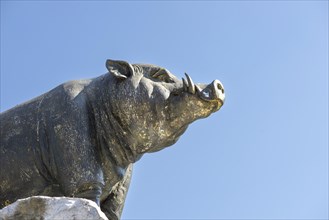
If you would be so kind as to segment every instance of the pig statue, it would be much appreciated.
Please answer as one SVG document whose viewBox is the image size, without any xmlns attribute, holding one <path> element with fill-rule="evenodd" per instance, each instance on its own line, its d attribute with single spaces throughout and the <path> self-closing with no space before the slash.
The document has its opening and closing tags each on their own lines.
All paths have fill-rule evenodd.
<svg viewBox="0 0 329 220">
<path fill-rule="evenodd" d="M 106 66 L 109 72 L 94 79 L 71 81 L 67 82 L 40 96 L 0 114 L 1 130 L 0 163 L 0 208 L 14 202 L 18 199 L 37 195 L 52 196 L 62 196 L 86 198 L 96 202 L 109 219 L 119 219 L 123 208 L 132 173 L 132 164 L 141 158 L 144 153 L 155 152 L 174 144 L 194 120 L 204 118 L 217 111 L 222 107 L 225 98 L 223 85 L 217 79 L 208 85 L 202 84 L 194 84 L 189 75 L 180 80 L 166 69 L 158 66 L 145 64 L 131 64 L 125 61 L 106 60 Z"/>
</svg>

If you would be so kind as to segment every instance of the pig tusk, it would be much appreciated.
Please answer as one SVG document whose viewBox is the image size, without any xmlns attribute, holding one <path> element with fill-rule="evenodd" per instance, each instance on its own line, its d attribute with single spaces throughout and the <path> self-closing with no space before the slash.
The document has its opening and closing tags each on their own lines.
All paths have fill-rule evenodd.
<svg viewBox="0 0 329 220">
<path fill-rule="evenodd" d="M 195 85 L 195 89 L 199 95 L 199 92 L 200 94 L 202 90 L 201 89 L 198 85 Z"/>
<path fill-rule="evenodd" d="M 186 73 L 184 74 L 186 75 L 188 82 L 188 90 L 191 94 L 195 94 L 195 86 L 192 80 L 188 74 Z"/>
<path fill-rule="evenodd" d="M 188 90 L 188 85 L 187 81 L 183 78 L 182 77 L 183 85 L 183 89 L 186 93 Z"/>
</svg>

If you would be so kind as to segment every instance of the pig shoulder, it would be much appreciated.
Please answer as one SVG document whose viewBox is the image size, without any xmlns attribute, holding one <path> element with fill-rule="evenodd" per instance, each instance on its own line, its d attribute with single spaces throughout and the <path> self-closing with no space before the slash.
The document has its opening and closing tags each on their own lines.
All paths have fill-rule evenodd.
<svg viewBox="0 0 329 220">
<path fill-rule="evenodd" d="M 71 81 L 63 84 L 55 88 L 45 95 L 43 100 L 40 99 L 38 120 L 39 128 L 39 133 L 41 145 L 41 150 L 46 152 L 42 154 L 47 158 L 53 158 L 50 160 L 46 159 L 45 164 L 52 175 L 59 183 L 64 191 L 64 195 L 77 196 L 86 188 L 92 188 L 95 192 L 90 195 L 79 195 L 96 201 L 95 197 L 99 197 L 99 190 L 103 183 L 101 167 L 98 158 L 98 153 L 95 147 L 95 142 L 94 133 L 90 123 L 90 116 L 85 89 L 86 90 L 91 81 L 89 80 L 80 80 L 78 81 Z M 51 164 L 46 162 L 51 160 Z"/>
<path fill-rule="evenodd" d="M 92 81 L 93 80 L 73 80 L 75 81 L 70 81 L 63 84 L 62 83 L 62 87 L 66 95 L 72 100 L 76 98 Z"/>
</svg>

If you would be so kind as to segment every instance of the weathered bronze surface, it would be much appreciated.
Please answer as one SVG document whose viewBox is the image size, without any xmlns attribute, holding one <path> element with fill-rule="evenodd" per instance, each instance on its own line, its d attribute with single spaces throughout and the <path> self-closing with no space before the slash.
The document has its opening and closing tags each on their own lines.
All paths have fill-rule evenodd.
<svg viewBox="0 0 329 220">
<path fill-rule="evenodd" d="M 92 200 L 99 204 L 109 219 L 116 219 L 120 218 L 129 184 L 132 171 L 132 164 L 141 158 L 144 153 L 155 152 L 174 144 L 187 128 L 189 124 L 198 119 L 203 118 L 220 109 L 223 104 L 225 98 L 223 85 L 216 79 L 208 85 L 202 84 L 194 84 L 191 78 L 186 74 L 186 79 L 179 80 L 166 69 L 154 65 L 136 64 L 130 64 L 124 61 L 107 60 L 106 65 L 109 72 L 94 79 L 72 81 L 65 83 L 38 97 L 2 113 L 0 117 L 1 122 L 0 175 L 0 198 L 1 208 L 19 199 L 35 195 L 80 197 Z"/>
</svg>

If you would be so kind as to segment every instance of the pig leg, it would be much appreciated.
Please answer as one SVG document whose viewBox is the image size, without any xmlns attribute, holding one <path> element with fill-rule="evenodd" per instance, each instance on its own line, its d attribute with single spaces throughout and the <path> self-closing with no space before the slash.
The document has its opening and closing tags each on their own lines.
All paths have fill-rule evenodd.
<svg viewBox="0 0 329 220">
<path fill-rule="evenodd" d="M 84 198 L 94 201 L 99 205 L 100 203 L 100 196 L 102 193 L 102 188 L 104 185 L 103 173 L 97 149 L 92 141 L 88 127 L 83 124 L 88 119 L 84 119 L 83 114 L 77 114 L 73 121 L 68 120 L 64 121 L 59 125 L 55 125 L 55 136 L 53 141 L 57 144 L 51 147 L 53 152 L 52 152 L 55 162 L 53 166 L 53 171 L 56 180 L 60 186 L 65 196 Z M 80 124 L 75 122 L 82 122 Z"/>
<path fill-rule="evenodd" d="M 61 176 L 60 180 L 58 181 L 62 188 L 66 196 L 81 198 L 85 198 L 94 201 L 98 205 L 100 205 L 100 197 L 102 193 L 102 189 L 104 185 L 103 182 L 101 169 L 92 169 L 96 167 L 89 167 L 84 164 L 79 164 L 75 163 L 73 169 L 69 166 L 67 167 L 71 169 L 65 169 L 66 172 L 60 172 Z M 88 164 L 92 163 L 89 159 Z"/>
<path fill-rule="evenodd" d="M 100 205 L 100 197 L 102 193 L 102 189 L 104 185 L 102 176 L 103 176 L 102 172 L 100 168 L 96 169 L 98 165 L 90 166 L 93 160 L 89 158 L 87 159 L 82 159 L 82 161 L 87 161 L 87 163 L 76 162 L 73 166 L 71 164 L 65 163 L 66 167 L 61 171 L 59 173 L 60 178 L 59 179 L 59 183 L 64 192 L 64 195 L 67 196 L 81 198 L 85 198 L 94 201 L 98 205 Z"/>
<path fill-rule="evenodd" d="M 110 194 L 105 201 L 101 203 L 101 210 L 105 213 L 108 218 L 112 220 L 119 220 L 123 210 L 125 199 L 127 194 L 131 179 L 132 171 L 133 164 L 129 164 L 127 168 L 126 172 L 122 180 L 116 184 Z"/>
<path fill-rule="evenodd" d="M 99 183 L 86 183 L 86 184 L 78 189 L 78 193 L 75 194 L 74 197 L 81 198 L 83 198 L 88 199 L 94 201 L 99 207 L 100 205 L 100 196 L 102 192 L 102 187 L 103 185 Z"/>
</svg>

